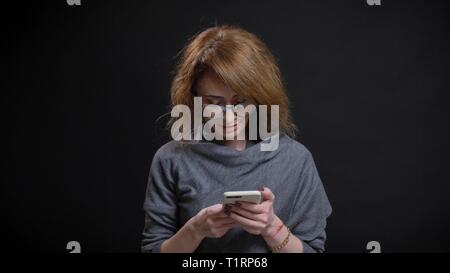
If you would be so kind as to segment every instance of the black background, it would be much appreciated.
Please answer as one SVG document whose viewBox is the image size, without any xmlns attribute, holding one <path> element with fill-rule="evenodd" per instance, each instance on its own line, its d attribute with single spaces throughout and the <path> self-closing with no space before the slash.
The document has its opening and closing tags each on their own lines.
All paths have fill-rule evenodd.
<svg viewBox="0 0 450 273">
<path fill-rule="evenodd" d="M 73 240 L 80 241 L 83 252 L 139 252 L 144 216 L 142 206 L 151 159 L 158 148 L 168 140 L 156 119 L 168 111 L 168 92 L 177 53 L 191 36 L 206 27 L 225 23 L 238 25 L 258 35 L 269 47 L 277 58 L 291 99 L 294 118 L 300 130 L 299 140 L 311 150 L 334 210 L 328 225 L 327 252 L 366 252 L 367 241 L 380 241 L 383 252 L 450 251 L 449 121 L 450 7 L 448 1 L 382 1 L 380 6 L 370 6 L 363 0 L 341 1 L 96 1 L 81 0 L 81 6 L 68 6 L 64 0 L 51 1 L 16 2 L 15 6 L 2 6 L 2 44 L 4 72 L 1 95 L 3 148 L 1 239 L 2 249 L 8 251 L 47 251 L 66 252 L 66 243 Z"/>
</svg>

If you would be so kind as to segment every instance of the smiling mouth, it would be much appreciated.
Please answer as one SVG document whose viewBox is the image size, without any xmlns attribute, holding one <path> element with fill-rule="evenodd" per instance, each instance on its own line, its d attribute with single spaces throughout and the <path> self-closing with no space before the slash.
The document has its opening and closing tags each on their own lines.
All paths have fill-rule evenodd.
<svg viewBox="0 0 450 273">
<path fill-rule="evenodd" d="M 233 125 L 229 126 L 223 126 L 224 129 L 228 131 L 235 130 L 237 129 L 237 123 L 238 125 L 237 120 L 234 124 L 233 122 Z"/>
</svg>

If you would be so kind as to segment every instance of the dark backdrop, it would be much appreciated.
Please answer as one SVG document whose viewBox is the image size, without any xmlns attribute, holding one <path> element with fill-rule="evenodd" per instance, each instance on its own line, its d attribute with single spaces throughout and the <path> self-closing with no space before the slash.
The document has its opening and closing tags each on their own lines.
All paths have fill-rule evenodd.
<svg viewBox="0 0 450 273">
<path fill-rule="evenodd" d="M 168 93 L 176 54 L 193 34 L 213 24 L 236 24 L 256 34 L 264 40 L 278 59 L 292 103 L 294 118 L 300 130 L 300 139 L 312 152 L 334 211 L 329 221 L 327 251 L 332 252 L 366 252 L 367 241 L 380 241 L 383 252 L 450 251 L 449 120 L 449 56 L 450 4 L 446 1 L 381 1 L 381 6 L 369 6 L 365 0 L 329 1 L 97 1 L 81 0 L 81 6 L 68 6 L 65 0 L 23 2 L 2 8 L 3 80 L 1 95 L 3 150 L 1 240 L 2 249 L 9 251 L 49 251 L 66 252 L 66 242 L 74 240 L 79 241 L 84 252 L 139 252 L 144 216 L 142 206 L 149 168 L 154 153 L 167 139 L 156 119 L 168 110 Z"/>
</svg>

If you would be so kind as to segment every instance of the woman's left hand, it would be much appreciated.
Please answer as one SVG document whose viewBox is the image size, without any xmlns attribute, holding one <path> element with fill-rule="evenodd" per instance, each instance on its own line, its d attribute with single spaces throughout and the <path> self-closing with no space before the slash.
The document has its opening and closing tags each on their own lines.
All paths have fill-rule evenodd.
<svg viewBox="0 0 450 273">
<path fill-rule="evenodd" d="M 273 205 L 275 197 L 271 190 L 265 186 L 261 191 L 263 203 L 258 204 L 254 204 L 246 202 L 240 202 L 232 205 L 228 208 L 226 208 L 225 213 L 229 214 L 230 217 L 236 221 L 238 225 L 248 232 L 255 235 L 261 235 L 265 237 L 273 236 L 283 224 L 281 220 L 274 214 Z"/>
</svg>

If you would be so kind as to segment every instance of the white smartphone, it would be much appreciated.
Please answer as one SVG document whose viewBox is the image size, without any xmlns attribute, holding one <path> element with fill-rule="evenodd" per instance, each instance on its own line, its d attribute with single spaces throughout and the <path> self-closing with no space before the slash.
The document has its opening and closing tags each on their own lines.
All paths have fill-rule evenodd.
<svg viewBox="0 0 450 273">
<path fill-rule="evenodd" d="M 236 202 L 248 202 L 252 203 L 257 204 L 261 203 L 261 199 L 262 199 L 260 191 L 230 191 L 224 193 L 224 199 L 223 204 L 233 204 Z"/>
</svg>

